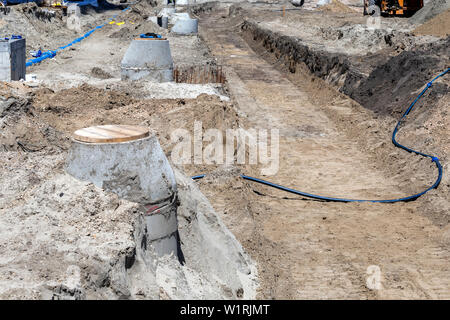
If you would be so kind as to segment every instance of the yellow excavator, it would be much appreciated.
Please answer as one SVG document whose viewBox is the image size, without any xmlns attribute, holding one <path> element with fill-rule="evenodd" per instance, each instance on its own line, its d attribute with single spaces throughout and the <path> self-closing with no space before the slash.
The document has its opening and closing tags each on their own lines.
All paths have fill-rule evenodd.
<svg viewBox="0 0 450 320">
<path fill-rule="evenodd" d="M 423 0 L 364 0 L 364 15 L 372 15 L 377 13 L 377 6 L 379 11 L 378 13 L 384 16 L 410 16 L 412 15 L 423 7 Z"/>
</svg>

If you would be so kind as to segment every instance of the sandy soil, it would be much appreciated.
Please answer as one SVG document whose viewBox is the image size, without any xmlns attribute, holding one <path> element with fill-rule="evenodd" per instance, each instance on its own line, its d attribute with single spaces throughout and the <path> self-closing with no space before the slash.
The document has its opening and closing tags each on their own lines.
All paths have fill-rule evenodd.
<svg viewBox="0 0 450 320">
<path fill-rule="evenodd" d="M 388 205 L 368 204 L 341 204 L 306 201 L 257 185 L 251 185 L 231 177 L 220 179 L 213 178 L 200 182 L 202 191 L 212 200 L 213 205 L 244 246 L 258 262 L 262 284 L 259 298 L 359 298 L 448 298 L 449 289 L 447 262 L 449 256 L 448 245 L 448 182 L 444 182 L 439 189 L 414 202 Z M 252 48 L 229 27 L 238 24 L 240 17 L 252 13 L 248 11 L 235 14 L 228 22 L 224 19 L 218 25 L 214 14 L 203 16 L 201 22 L 202 32 L 213 53 L 226 65 L 230 91 L 238 111 L 248 127 L 266 128 L 279 127 L 281 132 L 280 169 L 276 176 L 266 179 L 308 192 L 345 197 L 381 199 L 407 195 L 421 190 L 431 182 L 437 171 L 431 162 L 399 151 L 390 144 L 389 136 L 396 119 L 388 117 L 380 118 L 341 94 L 321 80 L 308 75 L 307 68 L 298 65 L 288 69 L 281 60 L 278 52 L 271 53 L 260 43 L 254 43 L 246 37 Z M 427 126 L 418 120 L 407 126 L 402 139 L 421 145 L 431 135 L 437 140 L 432 149 L 448 160 L 448 153 L 441 147 L 448 145 L 445 123 L 449 120 L 447 115 L 437 130 L 422 132 Z M 380 266 L 383 290 L 370 290 L 366 284 L 369 265 Z M 295 28 L 284 25 L 282 30 L 297 35 L 301 32 L 304 41 L 308 29 L 318 27 L 312 23 L 305 22 Z M 253 11 L 252 17 L 262 25 L 275 26 L 266 22 L 265 16 Z M 438 96 L 436 109 L 445 110 L 449 100 Z M 244 168 L 246 174 L 260 174 L 256 168 Z M 334 42 L 334 47 L 325 48 L 332 52 L 341 43 Z M 308 45 L 313 49 L 317 42 L 312 38 Z M 361 53 L 365 43 L 353 53 Z M 324 16 L 314 12 L 315 19 Z M 430 116 L 438 118 L 442 111 Z M 419 120 L 424 112 L 418 109 Z M 429 39 L 414 39 L 420 42 Z"/>
<path fill-rule="evenodd" d="M 202 117 L 204 128 L 229 128 L 236 125 L 237 118 L 229 104 L 214 96 L 203 95 L 196 99 L 160 100 L 135 99 L 125 92 L 105 90 L 86 85 L 55 92 L 49 89 L 33 89 L 17 82 L 16 87 L 6 87 L 2 93 L 6 100 L 1 106 L 0 128 L 1 158 L 0 219 L 2 226 L 0 268 L 0 299 L 13 299 L 218 299 L 255 298 L 256 277 L 257 271 L 239 243 L 222 223 L 207 200 L 197 188 L 193 181 L 176 170 L 179 202 L 178 215 L 179 229 L 185 265 L 181 266 L 174 256 L 159 259 L 142 250 L 140 236 L 142 225 L 142 215 L 137 204 L 123 200 L 88 183 L 77 181 L 63 171 L 72 132 L 81 127 L 106 123 L 137 124 L 148 126 L 157 133 L 162 146 L 169 158 L 173 145 L 169 133 L 178 128 L 192 128 L 194 119 Z"/>
<path fill-rule="evenodd" d="M 445 174 L 439 188 L 413 202 L 390 204 L 352 203 L 343 204 L 308 200 L 242 180 L 237 175 L 244 173 L 308 192 L 340 197 L 381 199 L 405 196 L 422 190 L 431 183 L 437 172 L 432 162 L 396 149 L 390 143 L 390 134 L 401 111 L 426 81 L 448 65 L 448 39 L 429 36 L 415 36 L 410 32 L 415 27 L 402 18 L 382 19 L 382 29 L 367 29 L 361 8 L 351 0 L 317 11 L 317 1 L 306 2 L 304 10 L 288 11 L 284 18 L 279 10 L 286 2 L 225 4 L 218 8 L 213 4 L 191 8 L 200 19 L 200 36 L 175 37 L 146 20 L 156 9 L 142 3 L 123 15 L 124 26 L 109 25 L 74 47 L 30 69 L 39 81 L 0 85 L 0 151 L 1 163 L 0 218 L 2 229 L 0 266 L 1 298 L 149 298 L 153 299 L 206 298 L 254 298 L 256 283 L 260 284 L 257 298 L 283 299 L 446 299 L 450 298 L 449 250 L 450 246 L 450 176 Z M 180 232 L 187 265 L 182 268 L 171 258 L 153 263 L 139 248 L 139 214 L 133 205 L 88 184 L 77 182 L 62 170 L 72 131 L 81 127 L 108 123 L 145 125 L 154 130 L 170 160 L 173 146 L 169 133 L 181 127 L 192 132 L 195 121 L 202 121 L 203 130 L 237 128 L 280 129 L 280 168 L 275 176 L 261 176 L 261 166 L 241 165 L 175 165 L 180 192 Z M 131 38 L 143 32 L 161 32 L 170 39 L 175 64 L 182 66 L 213 64 L 223 65 L 227 80 L 225 87 L 215 85 L 160 84 L 120 82 L 120 61 Z M 440 157 L 446 174 L 450 166 L 448 98 L 449 77 L 439 80 L 402 127 L 398 140 Z M 97 21 L 105 21 L 119 10 L 113 9 L 96 14 L 87 13 L 85 29 Z M 372 265 L 381 270 L 381 290 L 367 285 Z M 193 183 L 188 176 L 207 172 L 206 178 Z M 72 40 L 72 33 L 65 33 L 61 41 Z M 108 219 L 112 216 L 121 226 L 120 230 Z M 341 6 L 345 4 L 352 4 L 351 12 Z M 132 257 L 137 261 L 129 268 Z"/>
<path fill-rule="evenodd" d="M 431 35 L 441 37 L 447 37 L 450 33 L 450 9 L 449 9 L 434 17 L 428 21 L 416 28 L 413 32 L 418 35 Z"/>
<path fill-rule="evenodd" d="M 0 97 L 0 220 L 2 226 L 0 268 L 0 299 L 252 299 L 256 297 L 257 271 L 254 263 L 243 250 L 241 245 L 223 224 L 209 203 L 191 179 L 175 168 L 179 198 L 178 216 L 180 244 L 185 264 L 181 265 L 175 256 L 159 259 L 142 245 L 143 215 L 137 204 L 125 201 L 88 183 L 77 181 L 64 172 L 64 164 L 73 131 L 82 127 L 106 123 L 139 124 L 147 126 L 157 133 L 160 142 L 169 158 L 173 147 L 170 134 L 175 128 L 192 128 L 194 119 L 202 118 L 205 128 L 232 128 L 237 124 L 237 119 L 224 90 L 218 85 L 155 84 L 144 81 L 132 83 L 120 82 L 120 60 L 130 40 L 143 30 L 152 31 L 158 28 L 145 20 L 142 13 L 130 11 L 128 18 L 142 19 L 134 31 L 127 30 L 117 33 L 120 26 L 111 24 L 73 48 L 28 70 L 37 76 L 38 81 L 2 83 Z M 177 44 L 171 48 L 177 65 L 212 63 L 206 48 L 196 36 L 170 38 Z M 98 14 L 100 20 L 106 19 L 111 13 Z"/>
</svg>

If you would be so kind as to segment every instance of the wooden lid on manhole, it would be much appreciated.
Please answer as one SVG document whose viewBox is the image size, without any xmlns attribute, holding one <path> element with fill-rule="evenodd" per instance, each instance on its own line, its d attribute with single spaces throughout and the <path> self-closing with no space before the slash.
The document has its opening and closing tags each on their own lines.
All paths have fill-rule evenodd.
<svg viewBox="0 0 450 320">
<path fill-rule="evenodd" d="M 147 137 L 149 136 L 149 129 L 145 127 L 141 126 L 127 125 L 104 125 L 100 126 L 95 126 L 81 129 L 74 132 L 73 136 L 75 140 L 83 142 L 94 143 L 110 143 L 131 141 Z"/>
</svg>

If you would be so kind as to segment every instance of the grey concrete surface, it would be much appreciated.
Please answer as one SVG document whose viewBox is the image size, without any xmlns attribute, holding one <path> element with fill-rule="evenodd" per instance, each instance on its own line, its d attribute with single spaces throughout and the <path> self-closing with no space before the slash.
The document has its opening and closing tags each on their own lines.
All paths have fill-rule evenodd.
<svg viewBox="0 0 450 320">
<path fill-rule="evenodd" d="M 198 33 L 198 20 L 196 19 L 180 19 L 175 22 L 175 23 L 171 30 L 173 32 L 179 34 L 194 34 Z"/>
<path fill-rule="evenodd" d="M 176 183 L 173 171 L 155 135 L 147 138 L 121 143 L 86 143 L 74 140 L 71 147 L 67 161 L 66 171 L 77 179 L 91 182 L 95 185 L 116 194 L 121 198 L 141 204 L 145 217 L 146 228 L 145 237 L 147 244 L 152 247 L 158 256 L 169 254 L 177 254 L 177 213 L 176 206 L 177 200 Z"/>
<path fill-rule="evenodd" d="M 4 39 L 0 40 L 0 80 L 5 81 L 17 81 L 25 78 L 26 70 L 26 41 L 23 37 L 22 39 L 12 39 L 6 40 Z"/>
<path fill-rule="evenodd" d="M 122 80 L 137 80 L 145 78 L 157 82 L 168 82 L 173 80 L 173 62 L 169 42 L 168 40 L 160 40 L 136 39 L 131 42 L 131 43 L 121 63 L 122 72 L 121 76 Z"/>
</svg>

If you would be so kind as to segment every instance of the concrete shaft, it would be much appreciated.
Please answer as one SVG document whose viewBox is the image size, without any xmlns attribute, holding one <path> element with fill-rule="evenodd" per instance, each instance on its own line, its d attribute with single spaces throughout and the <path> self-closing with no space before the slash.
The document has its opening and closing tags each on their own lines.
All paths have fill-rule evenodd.
<svg viewBox="0 0 450 320">
<path fill-rule="evenodd" d="M 160 26 L 165 29 L 168 29 L 168 17 L 166 16 L 162 16 L 161 19 L 161 24 Z"/>
<path fill-rule="evenodd" d="M 20 39 L 0 40 L 0 81 L 18 81 L 26 78 L 26 46 L 25 39 Z"/>
<path fill-rule="evenodd" d="M 67 18 L 66 25 L 69 30 L 80 31 L 81 31 L 81 18 L 78 16 L 74 14 Z"/>
<path fill-rule="evenodd" d="M 178 5 L 182 6 L 186 6 L 190 4 L 195 4 L 195 1 L 193 0 L 189 1 L 191 0 L 176 0 L 176 4 L 178 7 Z"/>
<path fill-rule="evenodd" d="M 160 15 L 156 17 L 149 17 L 151 18 L 147 19 L 153 22 L 162 28 L 167 29 L 168 29 L 168 21 L 169 21 L 167 16 L 162 16 Z"/>
<path fill-rule="evenodd" d="M 145 78 L 157 82 L 168 82 L 173 80 L 173 62 L 168 40 L 135 39 L 131 43 L 121 63 L 122 73 L 122 80 L 137 80 Z"/>
<path fill-rule="evenodd" d="M 175 23 L 171 30 L 173 32 L 179 34 L 196 34 L 198 31 L 198 20 L 196 19 L 177 19 Z"/>
<path fill-rule="evenodd" d="M 165 16 L 169 16 L 175 13 L 176 11 L 177 10 L 173 7 L 167 7 L 160 10 L 159 15 Z"/>
<path fill-rule="evenodd" d="M 176 183 L 173 171 L 156 137 L 151 136 L 146 138 L 120 143 L 87 143 L 74 140 L 67 159 L 66 172 L 78 179 L 88 181 L 99 187 L 116 194 L 122 198 L 141 204 L 141 210 L 145 212 L 146 230 L 146 244 L 152 247 L 156 254 L 160 256 L 173 253 L 177 255 L 177 196 Z"/>
<path fill-rule="evenodd" d="M 75 15 L 79 17 L 81 17 L 81 10 L 77 3 L 70 3 L 67 8 L 67 16 L 71 17 L 69 16 Z"/>
<path fill-rule="evenodd" d="M 181 12 L 179 13 L 174 13 L 170 15 L 171 21 L 171 23 L 175 24 L 178 20 L 186 20 L 191 19 L 189 13 L 185 12 Z"/>
</svg>

